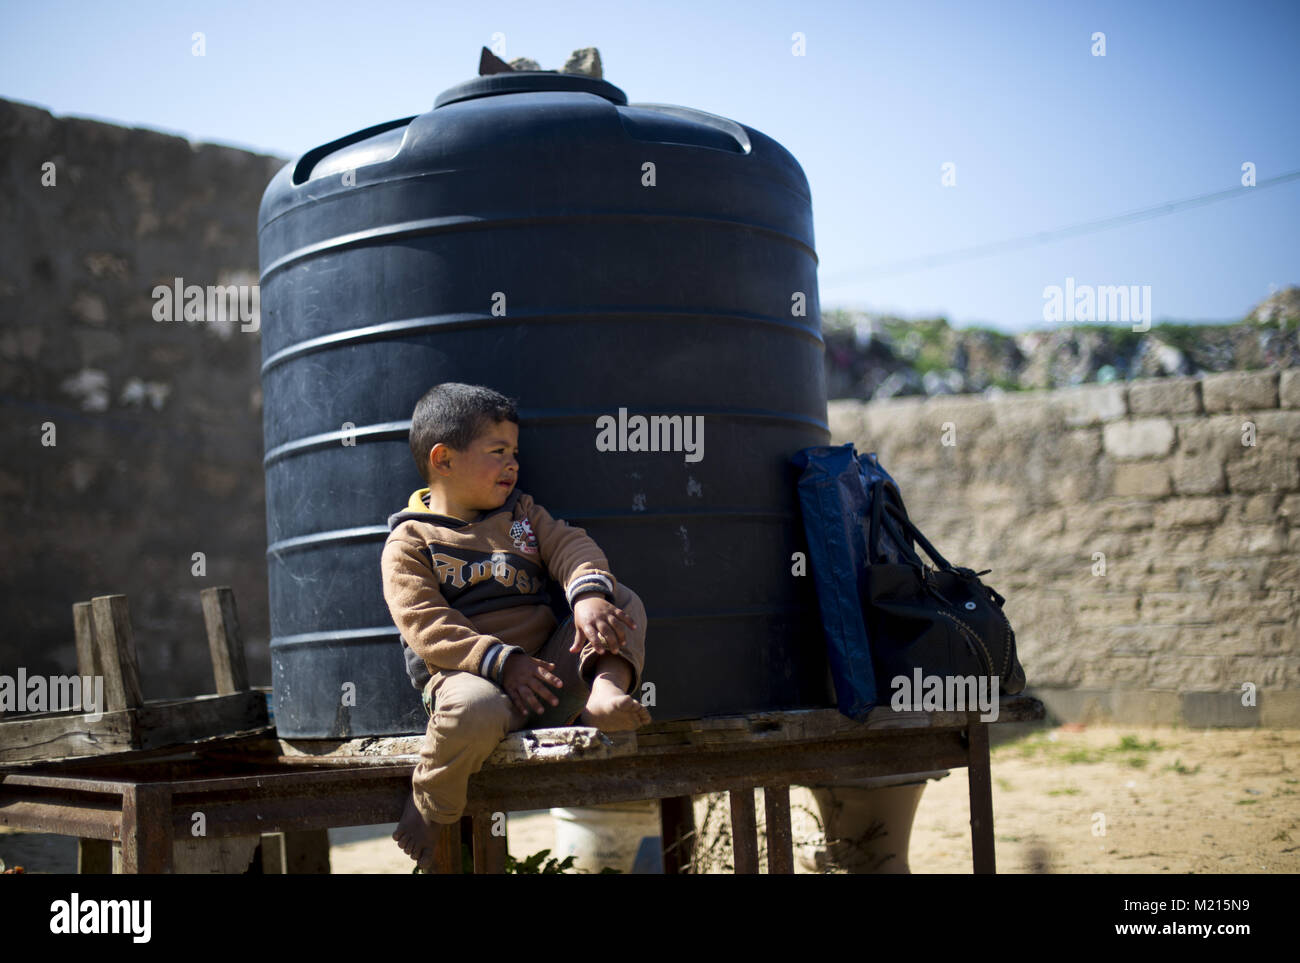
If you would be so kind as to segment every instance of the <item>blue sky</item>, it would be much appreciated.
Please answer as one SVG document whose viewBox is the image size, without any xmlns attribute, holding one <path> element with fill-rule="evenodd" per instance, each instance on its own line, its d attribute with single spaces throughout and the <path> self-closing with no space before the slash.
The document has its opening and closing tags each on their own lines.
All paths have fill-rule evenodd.
<svg viewBox="0 0 1300 963">
<path fill-rule="evenodd" d="M 765 2 L 761 0 L 551 3 L 281 2 L 0 2 L 0 95 L 54 111 L 171 131 L 193 138 L 292 156 L 361 127 L 429 110 L 437 93 L 476 74 L 479 48 L 503 33 L 506 59 L 526 55 L 555 70 L 576 47 L 598 46 L 608 78 L 634 102 L 676 103 L 730 117 L 778 139 L 799 159 L 812 186 L 823 308 L 860 308 L 1017 330 L 1041 325 L 1045 285 L 1150 285 L 1154 320 L 1236 320 L 1274 288 L 1300 283 L 1300 181 L 1106 231 L 916 270 L 898 270 L 903 260 L 1002 241 L 1239 186 L 1243 162 L 1254 163 L 1259 181 L 1300 168 L 1300 0 L 1224 2 L 1060 2 Z M 205 33 L 206 56 L 191 55 L 191 34 Z M 1093 33 L 1105 33 L 1106 56 L 1092 56 Z M 956 186 L 941 184 L 943 164 L 955 164 Z M 795 32 L 805 36 L 805 56 L 791 53 Z"/>
</svg>

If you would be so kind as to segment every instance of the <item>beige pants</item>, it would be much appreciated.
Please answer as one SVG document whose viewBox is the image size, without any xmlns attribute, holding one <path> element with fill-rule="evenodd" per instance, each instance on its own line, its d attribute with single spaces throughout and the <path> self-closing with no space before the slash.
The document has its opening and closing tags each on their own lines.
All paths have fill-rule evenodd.
<svg viewBox="0 0 1300 963">
<path fill-rule="evenodd" d="M 595 674 L 598 654 L 590 641 L 585 641 L 580 653 L 569 652 L 576 630 L 571 614 L 532 657 L 556 664 L 555 674 L 564 682 L 562 689 L 552 691 L 560 700 L 557 707 L 538 697 L 546 711 L 523 716 L 500 686 L 471 672 L 435 670 L 423 693 L 426 710 L 433 706 L 412 783 L 415 804 L 427 821 L 443 824 L 458 822 L 466 807 L 468 782 L 509 731 L 564 726 L 575 721 L 585 706 Z M 626 642 L 619 652 L 633 667 L 633 679 L 627 690 L 635 698 L 639 691 L 644 662 L 647 619 L 643 603 L 635 593 L 619 583 L 614 602 L 638 625 L 636 630 L 623 626 Z"/>
</svg>

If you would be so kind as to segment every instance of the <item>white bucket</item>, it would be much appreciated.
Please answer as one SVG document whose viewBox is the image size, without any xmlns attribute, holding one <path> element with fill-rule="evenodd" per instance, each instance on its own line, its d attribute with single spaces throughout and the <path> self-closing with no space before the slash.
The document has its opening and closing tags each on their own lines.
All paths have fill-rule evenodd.
<svg viewBox="0 0 1300 963">
<path fill-rule="evenodd" d="M 570 855 L 574 856 L 574 868 L 598 874 L 604 866 L 630 873 L 643 839 L 649 837 L 658 840 L 660 836 L 659 805 L 657 799 L 588 807 L 554 808 L 550 810 L 555 822 L 555 858 L 561 860 Z"/>
</svg>

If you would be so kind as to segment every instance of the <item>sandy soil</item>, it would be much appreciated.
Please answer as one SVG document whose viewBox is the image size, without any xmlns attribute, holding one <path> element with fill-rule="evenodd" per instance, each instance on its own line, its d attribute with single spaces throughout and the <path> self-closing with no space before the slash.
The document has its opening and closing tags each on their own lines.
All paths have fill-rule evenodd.
<svg viewBox="0 0 1300 963">
<path fill-rule="evenodd" d="M 1003 873 L 1300 873 L 1300 730 L 1206 730 L 1067 726 L 1043 730 L 993 746 L 992 763 L 997 868 Z M 911 836 L 910 865 L 914 873 L 969 873 L 972 867 L 966 770 L 955 770 L 948 777 L 930 782 L 922 797 Z M 392 826 L 331 830 L 331 862 L 336 873 L 410 873 L 411 863 L 388 837 Z M 76 872 L 76 841 L 64 837 L 16 833 L 0 827 L 0 859 L 8 866 L 23 865 L 28 872 Z M 509 850 L 517 859 L 554 845 L 554 823 L 547 811 L 509 816 Z M 797 842 L 805 854 L 816 847 L 811 822 L 797 807 L 812 805 L 806 790 L 792 791 Z M 697 818 L 702 826 L 707 797 L 697 799 Z"/>
<path fill-rule="evenodd" d="M 992 766 L 997 866 L 1001 873 L 1296 873 L 1300 865 L 1300 730 L 1199 730 L 1160 728 L 1067 727 L 1044 731 L 992 749 Z M 912 839 L 911 860 L 913 872 L 969 872 L 971 867 L 967 781 L 963 770 L 928 786 L 918 811 Z M 1105 835 L 1094 835 L 1098 813 L 1103 814 Z"/>
</svg>

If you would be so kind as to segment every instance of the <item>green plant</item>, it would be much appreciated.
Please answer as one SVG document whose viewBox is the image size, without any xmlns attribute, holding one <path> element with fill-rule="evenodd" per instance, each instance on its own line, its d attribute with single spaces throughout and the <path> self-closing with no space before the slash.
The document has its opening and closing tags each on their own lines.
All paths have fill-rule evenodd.
<svg viewBox="0 0 1300 963">
<path fill-rule="evenodd" d="M 505 870 L 506 874 L 531 874 L 542 875 L 574 873 L 578 872 L 573 866 L 575 858 L 572 854 L 559 861 L 553 857 L 548 859 L 551 849 L 545 849 L 528 856 L 523 860 L 519 860 L 507 853 Z M 472 851 L 467 844 L 462 846 L 462 874 L 473 874 Z M 601 873 L 620 873 L 618 869 L 602 868 Z M 412 874 L 422 874 L 418 865 L 412 870 Z"/>
<path fill-rule="evenodd" d="M 506 873 L 538 875 L 564 874 L 572 871 L 575 859 L 573 855 L 566 856 L 563 860 L 558 860 L 553 857 L 548 859 L 551 849 L 543 849 L 527 857 L 523 860 L 518 860 L 508 854 L 506 858 Z M 613 873 L 618 870 L 608 870 Z M 607 868 L 601 871 L 606 872 Z"/>
</svg>

